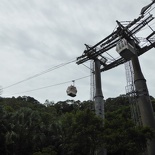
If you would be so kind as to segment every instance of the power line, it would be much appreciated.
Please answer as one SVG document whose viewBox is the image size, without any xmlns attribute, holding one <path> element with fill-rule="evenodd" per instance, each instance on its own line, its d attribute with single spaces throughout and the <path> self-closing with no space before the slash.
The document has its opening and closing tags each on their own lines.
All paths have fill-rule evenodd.
<svg viewBox="0 0 155 155">
<path fill-rule="evenodd" d="M 84 64 L 81 64 L 90 70 L 94 71 L 92 69 Z"/>
<path fill-rule="evenodd" d="M 65 63 L 62 63 L 58 65 L 52 67 L 46 70 L 36 74 L 25 79 L 10 85 L 3 88 L 4 89 L 6 89 L 16 85 L 24 82 L 37 77 L 52 71 L 64 66 L 74 62 L 77 60 L 73 60 Z"/>
<path fill-rule="evenodd" d="M 73 80 L 70 80 L 68 81 L 56 84 L 51 85 L 38 88 L 30 90 L 25 91 L 12 94 L 8 95 L 4 95 L 7 96 L 19 94 L 26 93 L 39 90 L 44 89 L 51 87 L 52 87 L 56 86 L 61 85 L 72 82 Z M 75 79 L 74 80 L 75 81 L 77 81 L 91 76 L 89 75 Z"/>
</svg>

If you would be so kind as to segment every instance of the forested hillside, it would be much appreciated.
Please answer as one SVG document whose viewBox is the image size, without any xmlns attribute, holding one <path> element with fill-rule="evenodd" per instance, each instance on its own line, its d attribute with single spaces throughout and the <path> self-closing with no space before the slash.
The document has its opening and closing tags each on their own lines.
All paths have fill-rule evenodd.
<svg viewBox="0 0 155 155">
<path fill-rule="evenodd" d="M 137 155 L 144 151 L 146 147 L 146 140 L 152 138 L 154 134 L 153 130 L 147 127 L 136 127 L 130 117 L 130 109 L 128 101 L 126 97 L 109 98 L 105 102 L 105 120 L 103 120 L 94 114 L 94 103 L 91 101 L 76 101 L 72 100 L 62 101 L 55 103 L 46 100 L 44 104 L 39 103 L 37 100 L 31 97 L 23 96 L 24 97 L 0 98 L 0 153 L 3 155 L 94 155 L 95 151 L 100 148 L 103 147 L 107 149 L 109 155 Z M 154 109 L 155 107 L 155 99 L 151 97 Z"/>
</svg>

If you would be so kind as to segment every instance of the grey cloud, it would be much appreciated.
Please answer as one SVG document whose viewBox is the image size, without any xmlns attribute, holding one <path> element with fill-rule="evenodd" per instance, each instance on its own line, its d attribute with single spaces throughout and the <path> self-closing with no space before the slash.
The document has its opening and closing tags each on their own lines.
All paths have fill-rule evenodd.
<svg viewBox="0 0 155 155">
<path fill-rule="evenodd" d="M 81 55 L 85 48 L 84 44 L 94 45 L 112 32 L 116 25 L 116 20 L 132 20 L 138 16 L 141 8 L 149 2 L 145 0 L 131 1 L 124 0 L 119 1 L 113 0 L 109 1 L 97 0 L 93 1 L 85 0 L 86 1 L 80 0 L 76 1 L 70 0 L 24 0 L 15 0 L 17 1 L 2 0 L 0 7 L 0 34 L 1 56 L 0 61 L 1 71 L 3 78 L 1 76 L 1 85 L 5 86 L 21 80 L 51 67 L 68 61 Z M 5 94 L 10 94 L 22 91 L 63 82 L 71 80 L 91 74 L 90 71 L 82 65 L 77 65 L 74 63 L 37 78 L 26 82 L 6 90 L 5 89 Z M 125 92 L 124 88 L 125 86 L 125 71 L 123 65 L 113 70 L 102 73 L 103 89 L 106 98 L 111 96 L 115 96 L 119 93 Z M 52 100 L 63 100 L 68 99 L 65 90 L 70 83 L 65 85 L 60 85 L 60 87 L 52 87 L 44 90 L 40 90 L 23 94 L 18 94 L 15 96 L 22 95 L 27 95 L 32 96 L 42 102 L 43 102 L 47 99 Z M 90 83 L 89 78 L 81 80 L 75 82 L 78 89 L 78 95 L 75 99 L 85 100 L 89 99 L 90 93 Z M 146 72 L 145 74 L 152 76 L 151 71 L 152 68 L 147 70 L 148 63 L 153 61 L 149 55 L 148 59 L 141 59 L 144 64 Z M 110 53 L 116 55 L 114 48 Z M 154 90 L 153 85 L 150 91 Z M 89 62 L 85 64 L 89 67 Z M 150 81 L 153 83 L 153 77 Z M 150 56 L 153 57 L 154 53 Z M 12 77 L 11 79 L 7 77 Z"/>
</svg>

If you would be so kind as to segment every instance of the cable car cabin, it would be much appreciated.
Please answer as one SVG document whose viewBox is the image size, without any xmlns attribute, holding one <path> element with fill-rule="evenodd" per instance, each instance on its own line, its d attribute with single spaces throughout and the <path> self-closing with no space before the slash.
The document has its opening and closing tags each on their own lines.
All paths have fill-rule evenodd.
<svg viewBox="0 0 155 155">
<path fill-rule="evenodd" d="M 68 87 L 66 91 L 68 93 L 66 94 L 72 97 L 75 97 L 76 96 L 77 90 L 75 86 L 72 85 Z"/>
<path fill-rule="evenodd" d="M 126 39 L 123 39 L 119 41 L 116 46 L 116 50 L 124 59 L 128 60 L 132 59 L 130 58 L 132 57 L 136 54 L 135 51 L 134 45 L 133 47 L 129 42 L 128 43 Z"/>
</svg>

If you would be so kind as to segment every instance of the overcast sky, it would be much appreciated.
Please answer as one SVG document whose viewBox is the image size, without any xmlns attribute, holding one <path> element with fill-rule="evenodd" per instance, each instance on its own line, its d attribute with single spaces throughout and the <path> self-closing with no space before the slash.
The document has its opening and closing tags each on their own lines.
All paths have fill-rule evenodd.
<svg viewBox="0 0 155 155">
<path fill-rule="evenodd" d="M 9 86 L 52 68 L 55 66 L 75 60 L 77 57 L 81 56 L 85 48 L 84 44 L 94 45 L 95 44 L 110 34 L 116 26 L 116 20 L 121 21 L 130 21 L 139 16 L 142 7 L 148 4 L 152 0 L 80 0 L 4 0 L 0 0 L 0 51 L 1 55 L 0 60 L 0 67 L 1 73 L 0 80 L 0 84 L 3 89 L 2 97 L 23 96 L 29 96 L 33 97 L 42 103 L 47 99 L 55 102 L 70 99 L 81 100 L 81 101 L 90 99 L 90 77 L 79 79 L 81 78 L 90 75 L 90 70 L 85 66 L 89 67 L 90 63 L 88 62 L 83 65 L 78 65 L 74 62 L 37 77 L 15 85 L 10 87 Z M 104 98 L 115 97 L 125 93 L 126 79 L 124 65 L 102 73 L 102 85 Z M 154 49 L 149 51 L 140 57 L 140 61 L 144 76 L 146 78 L 150 94 L 155 97 L 155 76 L 154 72 L 155 62 L 154 60 L 155 56 Z M 72 84 L 71 80 L 74 80 L 78 91 L 77 96 L 74 98 L 67 96 L 66 91 L 67 87 Z M 43 87 L 49 87 L 45 89 L 38 89 Z"/>
</svg>

